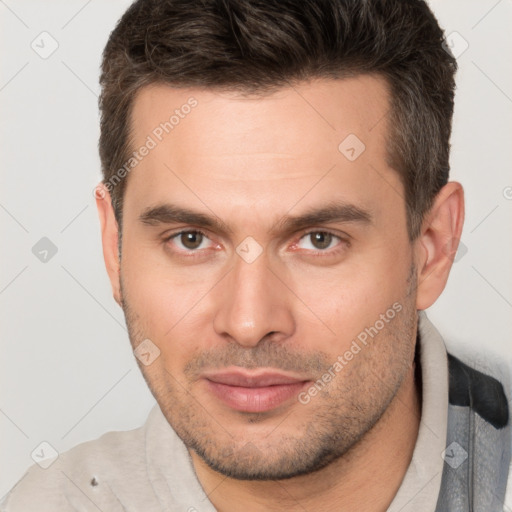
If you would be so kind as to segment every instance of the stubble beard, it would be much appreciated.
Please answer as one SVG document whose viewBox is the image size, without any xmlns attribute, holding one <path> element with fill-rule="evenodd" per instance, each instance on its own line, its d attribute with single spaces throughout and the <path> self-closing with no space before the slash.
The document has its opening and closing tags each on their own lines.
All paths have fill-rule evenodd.
<svg viewBox="0 0 512 512">
<path fill-rule="evenodd" d="M 415 304 L 415 272 L 412 266 L 409 278 L 409 289 L 400 302 L 403 307 L 399 314 L 345 366 L 335 379 L 305 406 L 296 401 L 281 417 L 262 414 L 238 413 L 247 433 L 250 425 L 258 423 L 266 433 L 248 439 L 243 428 L 238 428 L 239 433 L 233 433 L 232 427 L 235 417 L 221 418 L 209 412 L 210 406 L 192 393 L 190 388 L 198 371 L 208 363 L 222 367 L 230 364 L 250 368 L 265 366 L 301 372 L 315 367 L 319 378 L 334 362 L 324 354 L 299 354 L 291 352 L 286 346 L 274 344 L 271 340 L 263 340 L 255 347 L 248 350 L 232 343 L 223 351 L 218 350 L 203 354 L 188 364 L 184 371 L 188 381 L 179 383 L 163 365 L 163 357 L 152 369 L 139 364 L 144 377 L 168 422 L 189 450 L 193 450 L 213 470 L 228 477 L 241 480 L 282 480 L 315 472 L 344 456 L 360 442 L 370 430 L 376 426 L 397 394 L 413 362 L 417 315 Z M 148 337 L 139 318 L 129 305 L 121 282 L 122 302 L 130 338 L 133 348 Z"/>
</svg>

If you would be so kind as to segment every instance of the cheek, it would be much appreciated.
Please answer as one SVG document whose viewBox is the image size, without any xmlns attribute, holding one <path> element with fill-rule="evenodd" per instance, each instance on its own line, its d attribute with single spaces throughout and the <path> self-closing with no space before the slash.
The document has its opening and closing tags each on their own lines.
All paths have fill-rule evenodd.
<svg viewBox="0 0 512 512">
<path fill-rule="evenodd" d="M 160 350 L 159 364 L 143 368 L 148 377 L 156 382 L 166 369 L 170 374 L 178 376 L 185 363 L 202 348 L 207 346 L 206 340 L 211 338 L 208 334 L 208 322 L 211 326 L 211 314 L 205 310 L 207 294 L 212 287 L 205 279 L 187 279 L 184 272 L 176 273 L 168 266 L 151 263 L 140 252 L 135 256 L 126 258 L 121 267 L 124 299 L 133 315 L 132 321 L 133 333 L 140 339 L 131 341 L 136 344 L 148 337 Z"/>
<path fill-rule="evenodd" d="M 156 330 L 156 334 L 160 337 L 166 333 L 193 309 L 194 305 L 208 290 L 208 283 L 204 275 L 200 275 L 191 267 L 181 267 L 173 266 L 162 248 L 134 246 L 128 242 L 123 249 L 121 269 L 123 285 L 123 290 L 133 309 L 144 322 Z"/>
<path fill-rule="evenodd" d="M 303 324 L 310 334 L 306 339 L 314 340 L 317 349 L 321 333 L 325 334 L 326 352 L 333 349 L 342 350 L 355 337 L 367 327 L 374 324 L 396 302 L 403 302 L 408 288 L 407 280 L 410 269 L 410 253 L 405 247 L 396 245 L 390 249 L 388 245 L 359 258 L 355 258 L 338 267 L 316 269 L 310 272 L 294 272 L 290 277 L 290 287 L 305 306 L 303 319 L 311 319 Z"/>
</svg>

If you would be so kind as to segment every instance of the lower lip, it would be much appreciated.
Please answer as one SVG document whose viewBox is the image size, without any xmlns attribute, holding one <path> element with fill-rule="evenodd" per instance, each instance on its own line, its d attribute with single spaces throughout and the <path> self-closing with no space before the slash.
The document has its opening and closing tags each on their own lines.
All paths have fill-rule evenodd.
<svg viewBox="0 0 512 512">
<path fill-rule="evenodd" d="M 297 397 L 301 390 L 306 386 L 307 382 L 299 382 L 295 383 L 252 388 L 228 385 L 208 380 L 206 380 L 207 385 L 212 393 L 223 402 L 231 408 L 239 411 L 246 412 L 259 413 L 269 411 L 278 407 L 293 398 Z"/>
</svg>

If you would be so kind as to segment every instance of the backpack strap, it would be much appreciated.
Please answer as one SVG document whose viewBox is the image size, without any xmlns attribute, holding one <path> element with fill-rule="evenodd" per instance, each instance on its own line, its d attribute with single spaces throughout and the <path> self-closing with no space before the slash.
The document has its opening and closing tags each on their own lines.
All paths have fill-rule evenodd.
<svg viewBox="0 0 512 512">
<path fill-rule="evenodd" d="M 436 512 L 503 512 L 504 502 L 512 449 L 508 401 L 502 384 L 496 379 L 470 367 L 452 355 L 448 354 L 449 376 L 449 401 L 447 443 L 443 457 L 445 461 L 440 492 Z"/>
</svg>

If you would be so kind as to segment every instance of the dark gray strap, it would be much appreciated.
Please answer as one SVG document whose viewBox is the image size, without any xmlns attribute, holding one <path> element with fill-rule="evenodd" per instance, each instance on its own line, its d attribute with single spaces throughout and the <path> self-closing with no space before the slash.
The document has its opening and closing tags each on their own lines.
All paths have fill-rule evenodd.
<svg viewBox="0 0 512 512">
<path fill-rule="evenodd" d="M 447 448 L 444 454 L 445 461 L 440 492 L 436 512 L 502 512 L 511 457 L 511 433 L 509 419 L 508 402 L 501 383 L 492 377 L 471 368 L 454 357 L 448 356 L 450 380 L 449 391 L 450 402 L 448 416 Z"/>
</svg>

